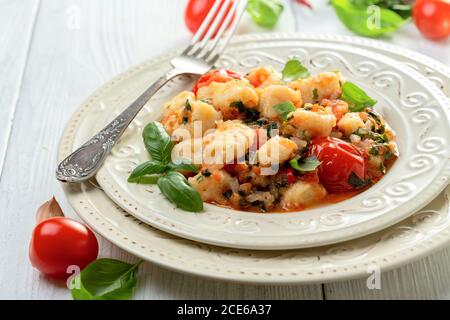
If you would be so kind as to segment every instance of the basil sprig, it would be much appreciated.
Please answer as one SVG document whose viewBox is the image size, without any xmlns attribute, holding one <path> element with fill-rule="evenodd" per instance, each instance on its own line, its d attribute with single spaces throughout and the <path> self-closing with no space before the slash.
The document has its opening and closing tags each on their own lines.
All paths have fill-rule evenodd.
<svg viewBox="0 0 450 320">
<path fill-rule="evenodd" d="M 180 172 L 171 171 L 164 176 L 158 179 L 157 183 L 161 191 L 166 197 L 168 199 L 175 204 L 180 208 L 184 210 L 194 212 L 198 212 L 203 210 L 203 202 L 198 191 L 191 186 L 188 182 L 185 176 L 179 173 Z"/>
<path fill-rule="evenodd" d="M 153 160 L 157 161 L 164 164 L 168 163 L 170 161 L 171 153 L 174 145 L 169 135 L 162 124 L 158 122 L 151 122 L 144 128 L 143 133 L 143 138 L 145 147 L 149 153 Z"/>
<path fill-rule="evenodd" d="M 304 173 L 305 172 L 310 172 L 314 171 L 320 166 L 322 162 L 318 160 L 319 159 L 315 156 L 311 156 L 304 159 L 305 160 L 294 159 L 290 160 L 289 165 L 296 170 Z"/>
<path fill-rule="evenodd" d="M 390 1 L 362 0 L 331 0 L 330 2 L 334 9 L 338 17 L 341 21 L 348 29 L 357 34 L 368 37 L 378 37 L 395 31 L 409 21 L 408 17 L 410 13 L 402 7 L 397 5 L 392 5 L 388 3 Z M 370 6 L 377 5 L 377 12 L 370 10 Z"/>
<path fill-rule="evenodd" d="M 73 299 L 78 300 L 124 300 L 132 298 L 133 290 L 137 283 L 137 275 L 139 266 L 142 261 L 135 264 L 130 264 L 120 261 L 112 259 L 98 259 L 87 266 L 78 276 L 74 278 L 72 283 L 74 287 L 71 290 Z"/>
<path fill-rule="evenodd" d="M 152 159 L 138 166 L 133 170 L 128 179 L 129 183 L 153 184 L 157 184 L 164 195 L 173 203 L 182 209 L 187 211 L 196 212 L 203 210 L 203 203 L 199 193 L 190 185 L 185 177 L 177 171 L 198 172 L 198 167 L 186 159 L 178 159 L 171 162 L 171 152 L 173 148 L 173 143 L 170 138 L 163 125 L 158 122 L 152 122 L 145 127 L 143 134 L 144 144 Z"/>
<path fill-rule="evenodd" d="M 276 110 L 279 115 L 281 120 L 285 121 L 288 120 L 288 115 L 292 112 L 296 110 L 295 106 L 290 102 L 286 102 L 274 106 L 273 108 Z"/>
<path fill-rule="evenodd" d="M 355 84 L 351 82 L 347 81 L 342 86 L 342 90 L 341 99 L 345 101 L 349 104 L 349 108 L 351 112 L 359 112 L 365 109 L 365 108 L 374 106 L 378 101 L 368 96 L 367 93 Z"/>
<path fill-rule="evenodd" d="M 308 78 L 311 75 L 307 68 L 298 60 L 296 59 L 290 59 L 285 65 L 282 71 L 282 77 L 283 81 L 288 82 L 294 81 L 301 78 L 302 79 Z"/>
<path fill-rule="evenodd" d="M 270 28 L 274 27 L 277 23 L 281 14 L 284 10 L 284 6 L 280 0 L 248 0 L 248 4 L 246 9 L 248 14 L 249 14 L 254 22 L 259 25 L 265 27 Z"/>
</svg>

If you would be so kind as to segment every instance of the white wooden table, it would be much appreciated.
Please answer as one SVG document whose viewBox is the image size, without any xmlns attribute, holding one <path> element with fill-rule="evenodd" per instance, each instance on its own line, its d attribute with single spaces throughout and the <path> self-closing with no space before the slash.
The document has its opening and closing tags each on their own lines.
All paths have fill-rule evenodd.
<svg viewBox="0 0 450 320">
<path fill-rule="evenodd" d="M 54 174 L 57 145 L 64 125 L 81 101 L 97 87 L 122 71 L 139 62 L 179 48 L 187 43 L 190 36 L 183 25 L 183 10 L 186 0 L 0 0 L 0 247 L 0 299 L 70 299 L 69 291 L 63 286 L 45 278 L 32 268 L 28 260 L 28 243 L 34 224 L 34 215 L 37 207 L 55 194 L 68 216 L 77 218 L 65 199 Z M 322 285 L 296 286 L 257 286 L 233 284 L 192 277 L 165 270 L 149 263 L 143 266 L 136 299 L 207 299 L 224 298 L 243 299 L 247 298 L 302 299 L 366 299 L 417 298 L 450 299 L 450 251 L 449 247 L 413 264 L 382 274 L 382 290 L 368 290 L 364 279 Z M 318 32 L 350 34 L 338 21 L 326 0 L 314 0 L 315 11 L 290 3 L 279 29 L 285 31 Z M 433 43 L 422 38 L 411 24 L 386 41 L 409 47 L 450 65 L 450 42 Z M 129 260 L 134 258 L 104 239 L 100 239 L 101 256 Z M 244 25 L 240 32 L 250 31 Z"/>
</svg>

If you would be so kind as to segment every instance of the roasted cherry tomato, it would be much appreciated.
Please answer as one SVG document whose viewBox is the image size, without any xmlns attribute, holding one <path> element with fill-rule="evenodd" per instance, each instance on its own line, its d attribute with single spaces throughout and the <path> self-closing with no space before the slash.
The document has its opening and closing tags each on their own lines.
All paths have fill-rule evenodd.
<svg viewBox="0 0 450 320">
<path fill-rule="evenodd" d="M 292 168 L 288 168 L 286 171 L 286 173 L 288 184 L 294 184 L 297 180 L 297 179 L 294 174 L 294 172 Z"/>
<path fill-rule="evenodd" d="M 425 37 L 435 40 L 444 39 L 450 35 L 450 2 L 441 0 L 417 0 L 413 8 L 413 18 L 416 26 Z"/>
<path fill-rule="evenodd" d="M 198 90 L 199 89 L 204 86 L 206 86 L 213 82 L 225 83 L 234 79 L 240 79 L 242 76 L 232 71 L 225 69 L 218 69 L 205 74 L 202 76 L 200 78 L 194 86 L 192 90 L 196 95 Z"/>
<path fill-rule="evenodd" d="M 67 273 L 67 268 L 72 265 L 78 266 L 81 270 L 98 257 L 98 241 L 92 231 L 82 224 L 74 220 L 63 217 L 55 217 L 43 221 L 36 226 L 33 232 L 29 250 L 29 257 L 33 266 L 45 274 L 52 277 L 64 279 L 71 275 Z"/>
<path fill-rule="evenodd" d="M 214 4 L 216 0 L 189 0 L 189 1 L 185 10 L 185 14 L 184 18 L 187 27 L 194 35 L 200 27 L 203 21 Z M 233 4 L 233 1 L 229 1 L 226 13 L 222 17 L 226 17 Z M 222 2 L 219 9 L 214 17 L 215 18 L 219 12 L 225 1 L 226 0 L 217 0 Z M 219 26 L 217 29 L 218 31 L 223 23 L 223 19 Z M 234 20 L 234 14 L 232 18 Z M 230 21 L 230 26 L 232 21 Z M 212 35 L 215 36 L 216 34 Z"/>
<path fill-rule="evenodd" d="M 319 179 L 328 192 L 335 193 L 349 191 L 355 188 L 348 183 L 349 178 L 352 173 L 356 174 L 362 181 L 365 177 L 365 162 L 362 152 L 354 146 L 342 140 L 330 137 L 326 137 L 322 138 L 317 138 L 312 140 L 309 152 L 310 155 L 315 155 L 322 163 L 318 170 Z"/>
</svg>

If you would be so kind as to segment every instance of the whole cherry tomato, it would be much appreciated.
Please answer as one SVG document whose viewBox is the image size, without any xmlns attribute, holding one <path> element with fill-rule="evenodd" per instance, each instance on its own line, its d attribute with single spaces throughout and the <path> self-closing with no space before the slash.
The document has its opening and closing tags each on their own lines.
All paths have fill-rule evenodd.
<svg viewBox="0 0 450 320">
<path fill-rule="evenodd" d="M 342 140 L 330 137 L 326 137 L 322 138 L 317 138 L 312 140 L 309 152 L 310 155 L 314 155 L 323 163 L 319 166 L 318 173 L 319 179 L 328 192 L 335 193 L 349 191 L 355 188 L 348 183 L 349 178 L 352 173 L 356 174 L 361 180 L 364 180 L 365 174 L 365 164 L 363 155 L 359 149 L 349 143 Z"/>
<path fill-rule="evenodd" d="M 425 37 L 434 40 L 444 39 L 450 35 L 450 2 L 442 0 L 418 0 L 413 7 L 413 18 L 416 26 Z"/>
<path fill-rule="evenodd" d="M 187 27 L 194 35 L 200 27 L 203 21 L 214 4 L 216 0 L 189 0 L 186 8 L 184 18 Z M 228 8 L 223 17 L 226 17 L 233 4 L 233 0 L 228 3 Z M 222 2 L 219 9 L 215 12 L 217 12 L 214 18 L 215 18 L 219 12 L 225 1 L 226 0 L 217 0 Z M 218 31 L 223 23 L 223 20 L 218 27 L 217 29 Z M 234 14 L 232 18 L 234 20 Z M 230 21 L 230 26 L 232 21 Z M 215 36 L 216 34 L 212 35 Z"/>
<path fill-rule="evenodd" d="M 200 78 L 194 86 L 192 90 L 194 94 L 197 94 L 198 89 L 199 89 L 204 86 L 206 86 L 213 82 L 225 83 L 234 79 L 240 79 L 242 76 L 232 71 L 225 69 L 218 69 L 220 70 L 215 70 L 205 74 L 202 76 Z"/>
<path fill-rule="evenodd" d="M 92 231 L 82 224 L 74 220 L 63 217 L 55 217 L 43 221 L 36 226 L 33 232 L 29 250 L 29 257 L 33 266 L 46 275 L 57 278 L 64 279 L 71 275 L 67 273 L 67 268 L 72 265 L 78 266 L 81 270 L 98 257 L 98 241 Z"/>
</svg>

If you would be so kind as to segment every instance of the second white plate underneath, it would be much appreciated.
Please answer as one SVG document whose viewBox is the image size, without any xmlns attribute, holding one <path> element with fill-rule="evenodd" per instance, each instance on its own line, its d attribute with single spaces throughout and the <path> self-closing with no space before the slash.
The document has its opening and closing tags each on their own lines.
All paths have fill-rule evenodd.
<svg viewBox="0 0 450 320">
<path fill-rule="evenodd" d="M 109 196 L 123 208 L 141 220 L 159 229 L 186 238 L 206 243 L 230 247 L 254 249 L 287 249 L 317 246 L 347 240 L 380 230 L 407 217 L 430 201 L 447 185 L 449 176 L 450 134 L 446 98 L 428 79 L 413 70 L 383 55 L 343 44 L 289 38 L 272 41 L 268 38 L 257 41 L 240 41 L 230 46 L 218 65 L 243 72 L 260 65 L 272 65 L 279 69 L 289 57 L 296 56 L 314 73 L 339 69 L 346 78 L 358 84 L 378 100 L 377 110 L 381 113 L 396 131 L 401 156 L 385 177 L 377 184 L 354 198 L 334 205 L 286 214 L 257 214 L 226 209 L 207 204 L 204 213 L 193 214 L 177 209 L 162 196 L 156 187 L 127 184 L 127 178 L 131 170 L 138 164 L 148 159 L 141 140 L 141 129 L 150 121 L 159 119 L 163 102 L 191 84 L 184 79 L 177 79 L 159 93 L 140 114 L 114 149 L 97 176 L 98 182 Z M 167 63 L 171 56 L 166 56 L 150 66 L 145 64 L 127 73 L 111 85 L 114 89 L 98 94 L 91 103 L 106 104 L 116 114 L 143 90 L 145 86 L 168 68 Z"/>
</svg>

